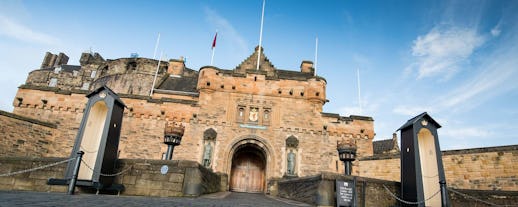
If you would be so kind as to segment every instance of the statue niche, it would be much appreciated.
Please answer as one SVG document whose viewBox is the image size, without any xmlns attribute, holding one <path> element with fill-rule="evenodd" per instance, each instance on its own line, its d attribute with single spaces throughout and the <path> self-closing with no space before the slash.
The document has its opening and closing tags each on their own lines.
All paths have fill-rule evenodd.
<svg viewBox="0 0 518 207">
<path fill-rule="evenodd" d="M 299 142 L 297 138 L 292 135 L 286 139 L 286 172 L 285 176 L 288 177 L 295 177 L 297 176 L 296 172 L 297 160 L 297 156 L 298 146 Z"/>
<path fill-rule="evenodd" d="M 202 162 L 203 166 L 207 168 L 210 168 L 212 164 L 212 153 L 215 145 L 215 141 L 217 136 L 217 132 L 214 129 L 210 128 L 204 132 L 204 149 L 203 153 Z"/>
</svg>

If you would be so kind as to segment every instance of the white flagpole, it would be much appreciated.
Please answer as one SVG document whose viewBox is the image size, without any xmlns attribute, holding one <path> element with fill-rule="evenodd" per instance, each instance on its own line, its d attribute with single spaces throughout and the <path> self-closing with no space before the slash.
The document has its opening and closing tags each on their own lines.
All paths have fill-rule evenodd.
<svg viewBox="0 0 518 207">
<path fill-rule="evenodd" d="M 213 66 L 213 61 L 214 55 L 215 47 L 213 47 L 212 50 L 211 60 L 210 65 Z"/>
<path fill-rule="evenodd" d="M 258 51 L 257 66 L 256 70 L 259 70 L 260 58 L 262 42 L 263 25 L 264 19 L 265 2 L 265 0 L 263 0 L 263 5 L 262 9 L 261 22 L 260 33 L 259 46 Z"/>
<path fill-rule="evenodd" d="M 359 68 L 357 68 L 357 77 L 358 91 L 358 95 L 359 111 L 360 115 L 362 114 L 362 110 L 361 95 L 360 84 L 361 86 L 360 81 L 360 75 Z"/>
<path fill-rule="evenodd" d="M 154 52 L 153 59 L 155 59 L 157 50 L 158 48 L 160 37 L 160 33 L 158 33 L 158 35 L 156 43 Z"/>
<path fill-rule="evenodd" d="M 318 36 L 316 37 L 315 52 L 315 56 L 314 71 L 314 76 L 318 75 L 317 74 L 317 70 L 318 54 Z"/>
<path fill-rule="evenodd" d="M 156 82 L 157 76 L 159 69 L 160 65 L 163 55 L 163 51 L 161 51 L 160 58 L 158 62 L 157 67 L 154 78 L 152 86 L 150 93 L 150 96 L 152 96 L 154 91 L 154 87 Z"/>
</svg>

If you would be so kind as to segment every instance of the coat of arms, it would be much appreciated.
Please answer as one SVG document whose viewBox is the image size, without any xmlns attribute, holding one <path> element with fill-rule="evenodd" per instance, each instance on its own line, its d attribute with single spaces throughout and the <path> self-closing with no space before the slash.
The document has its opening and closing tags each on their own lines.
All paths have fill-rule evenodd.
<svg viewBox="0 0 518 207">
<path fill-rule="evenodd" d="M 258 110 L 256 108 L 252 108 L 249 114 L 249 120 L 254 122 L 258 120 Z"/>
</svg>

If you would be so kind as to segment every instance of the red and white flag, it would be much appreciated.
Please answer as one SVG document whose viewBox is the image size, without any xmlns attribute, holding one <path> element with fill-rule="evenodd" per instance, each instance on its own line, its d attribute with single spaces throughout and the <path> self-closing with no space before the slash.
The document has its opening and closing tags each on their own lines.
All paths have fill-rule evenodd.
<svg viewBox="0 0 518 207">
<path fill-rule="evenodd" d="M 216 33 L 213 40 L 212 47 L 213 48 L 217 47 L 216 46 L 217 35 L 217 31 Z"/>
<path fill-rule="evenodd" d="M 214 53 L 216 45 L 217 35 L 217 30 L 213 40 L 212 47 L 212 52 L 210 65 L 212 66 L 213 65 Z"/>
</svg>

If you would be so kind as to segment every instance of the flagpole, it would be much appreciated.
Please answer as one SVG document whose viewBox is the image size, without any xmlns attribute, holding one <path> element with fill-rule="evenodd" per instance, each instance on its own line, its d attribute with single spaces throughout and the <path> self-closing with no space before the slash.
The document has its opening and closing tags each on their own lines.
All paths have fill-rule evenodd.
<svg viewBox="0 0 518 207">
<path fill-rule="evenodd" d="M 357 68 L 357 76 L 358 92 L 358 96 L 359 110 L 360 116 L 362 113 L 362 108 L 361 99 L 361 95 L 360 91 L 361 93 L 360 87 L 361 83 L 360 85 L 360 75 L 359 68 Z"/>
<path fill-rule="evenodd" d="M 314 71 L 314 76 L 318 75 L 317 74 L 317 70 L 318 54 L 318 36 L 316 37 L 315 50 L 315 56 Z"/>
<path fill-rule="evenodd" d="M 157 67 L 153 81 L 152 87 L 150 92 L 150 96 L 152 96 L 154 91 L 154 87 L 156 82 L 157 76 L 159 69 L 163 54 L 163 51 L 161 51 L 160 58 L 158 62 Z"/>
<path fill-rule="evenodd" d="M 263 5 L 262 9 L 261 22 L 260 33 L 259 46 L 258 51 L 257 66 L 256 70 L 259 70 L 260 58 L 262 43 L 263 24 L 264 20 L 265 1 L 266 0 L 263 0 Z"/>
<path fill-rule="evenodd" d="M 154 52 L 153 59 L 155 59 L 157 50 L 158 48 L 160 37 L 160 33 L 159 31 L 156 43 Z"/>
<path fill-rule="evenodd" d="M 214 54 L 215 47 L 213 47 L 212 50 L 211 60 L 210 65 L 213 66 L 213 62 Z"/>
<path fill-rule="evenodd" d="M 218 31 L 216 29 L 216 34 L 213 41 L 212 48 L 212 52 L 210 65 L 213 66 L 213 60 L 215 52 L 216 40 Z"/>
</svg>

